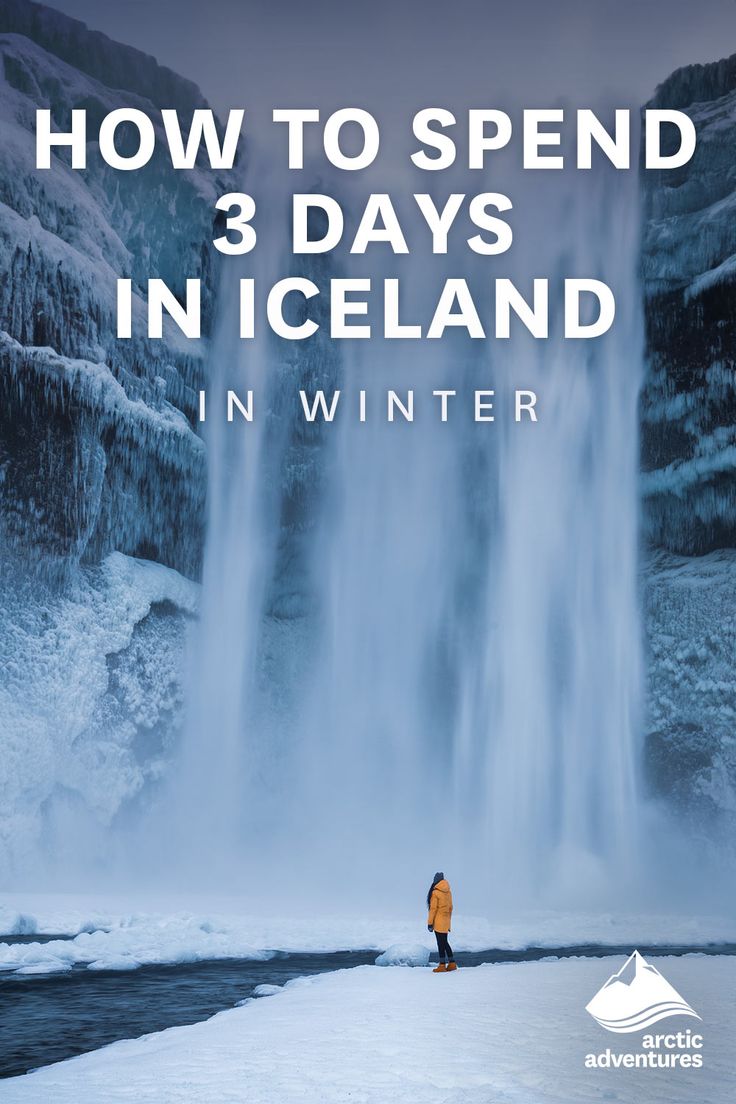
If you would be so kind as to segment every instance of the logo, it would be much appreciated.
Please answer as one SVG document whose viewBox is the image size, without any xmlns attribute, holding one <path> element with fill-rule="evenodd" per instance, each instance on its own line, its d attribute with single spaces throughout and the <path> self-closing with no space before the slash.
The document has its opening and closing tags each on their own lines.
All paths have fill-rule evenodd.
<svg viewBox="0 0 736 1104">
<path fill-rule="evenodd" d="M 644 1030 L 661 1020 L 673 1016 L 688 1016 L 701 1020 L 699 1016 L 655 967 L 648 963 L 638 951 L 634 951 L 620 970 L 609 978 L 588 1004 L 585 1009 L 604 1028 L 612 1032 L 626 1033 Z"/>
</svg>

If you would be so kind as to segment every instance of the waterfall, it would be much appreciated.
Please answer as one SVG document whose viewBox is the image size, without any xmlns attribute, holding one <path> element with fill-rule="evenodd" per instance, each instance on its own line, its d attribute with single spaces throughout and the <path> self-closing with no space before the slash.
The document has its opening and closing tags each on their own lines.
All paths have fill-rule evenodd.
<svg viewBox="0 0 736 1104">
<path fill-rule="evenodd" d="M 211 387 L 204 425 L 208 450 L 207 540 L 203 571 L 203 600 L 199 625 L 190 649 L 188 702 L 182 756 L 168 800 L 172 805 L 178 832 L 199 870 L 204 864 L 217 876 L 231 868 L 242 838 L 243 810 L 250 803 L 253 783 L 246 773 L 246 762 L 253 762 L 255 737 L 251 707 L 256 691 L 261 632 L 266 612 L 266 593 L 276 553 L 279 493 L 273 486 L 266 446 L 279 444 L 270 440 L 264 408 L 274 382 L 273 346 L 263 331 L 249 344 L 239 338 L 240 279 L 256 275 L 264 284 L 276 279 L 285 242 L 281 233 L 285 197 L 267 162 L 253 159 L 253 168 L 269 201 L 262 203 L 263 232 L 273 248 L 259 251 L 254 261 L 250 258 L 223 257 L 219 313 L 211 353 Z M 228 390 L 236 391 L 241 403 L 253 413 L 249 424 L 235 407 L 232 422 L 226 418 Z"/>
<path fill-rule="evenodd" d="M 614 288 L 618 311 L 613 330 L 598 340 L 533 342 L 522 336 L 502 352 L 505 373 L 538 392 L 545 411 L 537 426 L 501 426 L 498 461 L 499 498 L 498 531 L 486 617 L 495 629 L 485 634 L 480 699 L 489 718 L 486 832 L 497 876 L 504 888 L 518 892 L 552 884 L 559 895 L 586 898 L 592 891 L 630 889 L 625 877 L 635 872 L 640 836 L 638 778 L 642 666 L 637 567 L 638 491 L 638 397 L 642 374 L 643 333 L 637 272 L 638 242 L 636 182 L 602 172 L 599 177 L 557 182 L 544 207 L 529 212 L 528 233 L 515 258 L 521 272 L 593 273 Z M 565 226 L 563 243 L 544 224 Z M 478 722 L 469 708 L 469 725 Z"/>
<path fill-rule="evenodd" d="M 255 422 L 226 424 L 222 410 L 209 413 L 209 513 L 203 596 L 180 784 L 187 788 L 188 825 L 211 865 L 213 852 L 236 869 L 256 866 L 263 889 L 315 886 L 337 906 L 367 882 L 410 899 L 435 868 L 464 879 L 466 901 L 575 899 L 621 883 L 637 831 L 641 661 L 637 566 L 638 392 L 642 368 L 636 179 L 603 167 L 589 174 L 526 174 L 515 190 L 517 240 L 509 255 L 469 262 L 467 255 L 338 258 L 349 274 L 400 275 L 407 317 L 420 312 L 445 275 L 472 274 L 485 289 L 493 276 L 511 276 L 527 296 L 534 276 L 550 277 L 551 338 L 539 341 L 514 324 L 510 340 L 366 341 L 279 342 L 262 327 L 253 342 L 238 341 L 237 292 L 228 290 L 212 357 L 219 387 L 256 390 Z M 608 282 L 617 298 L 617 322 L 602 339 L 562 341 L 560 291 L 564 276 L 588 276 Z M 297 389 L 343 391 L 334 424 L 305 425 Z M 288 243 L 274 218 L 271 241 L 241 271 L 272 283 Z M 516 424 L 507 412 L 515 386 L 538 392 L 539 422 Z M 386 420 L 386 391 L 415 389 L 415 421 Z M 476 423 L 472 417 L 474 388 L 495 389 L 496 422 Z M 295 258 L 294 270 L 326 283 L 328 260 Z M 441 423 L 435 389 L 456 390 L 447 423 Z M 366 391 L 366 421 L 357 420 L 359 390 Z"/>
</svg>

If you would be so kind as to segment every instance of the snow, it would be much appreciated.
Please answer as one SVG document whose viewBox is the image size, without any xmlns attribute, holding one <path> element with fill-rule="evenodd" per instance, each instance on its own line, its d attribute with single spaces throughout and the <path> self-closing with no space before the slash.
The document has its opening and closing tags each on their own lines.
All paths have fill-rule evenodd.
<svg viewBox="0 0 736 1104">
<path fill-rule="evenodd" d="M 181 708 L 180 672 L 184 621 L 197 610 L 198 587 L 165 566 L 111 553 L 100 566 L 84 569 L 71 587 L 61 593 L 47 592 L 36 581 L 30 591 L 9 583 L 0 589 L 0 661 L 4 674 L 0 684 L 3 748 L 0 764 L 0 868 L 6 880 L 10 869 L 29 869 L 33 861 L 43 862 L 55 814 L 78 817 L 80 846 L 99 843 L 99 830 L 157 773 L 166 750 L 163 733 Z M 15 916 L 6 931 L 18 933 L 34 930 L 29 919 Z M 148 754 L 135 750 L 141 736 L 150 744 Z M 91 853 L 80 850 L 77 860 L 82 866 Z"/>
<path fill-rule="evenodd" d="M 13 972 L 18 975 L 23 975 L 50 974 L 64 972 L 71 970 L 72 966 L 68 963 L 60 961 L 54 961 L 52 962 L 44 962 L 26 965 L 22 966 Z"/>
<path fill-rule="evenodd" d="M 661 469 L 645 473 L 642 477 L 641 487 L 644 495 L 655 495 L 668 493 L 683 496 L 689 488 L 695 485 L 704 485 L 715 475 L 736 472 L 736 444 L 731 443 L 734 433 L 733 427 L 720 427 L 713 434 L 702 436 L 697 440 L 695 455 L 689 459 L 676 461 Z"/>
<path fill-rule="evenodd" d="M 732 275 L 736 241 L 734 229 L 734 212 L 736 208 L 736 192 L 730 151 L 733 141 L 735 92 L 732 88 L 711 100 L 704 81 L 699 89 L 690 90 L 695 99 L 681 108 L 693 119 L 697 134 L 697 144 L 693 157 L 681 171 L 677 181 L 663 181 L 661 173 L 651 172 L 643 177 L 648 208 L 643 241 L 643 271 L 648 292 L 653 293 L 682 286 L 688 298 L 695 298 L 708 288 Z"/>
<path fill-rule="evenodd" d="M 163 389 L 123 377 L 124 387 L 106 362 L 62 356 L 49 347 L 25 346 L 0 330 L 0 362 L 3 392 L 10 406 L 17 404 L 20 419 L 29 417 L 29 407 L 35 411 L 36 424 L 45 431 L 56 419 L 73 418 L 75 447 L 65 477 L 54 481 L 67 524 L 58 535 L 58 504 L 30 484 L 22 455 L 7 460 L 5 493 L 11 508 L 2 523 L 10 549 L 25 560 L 37 544 L 45 567 L 54 562 L 53 544 L 60 543 L 60 554 L 66 553 L 68 575 L 77 560 L 114 548 L 131 552 L 147 546 L 158 549 L 157 558 L 195 575 L 199 554 L 197 540 L 183 542 L 173 534 L 186 524 L 196 536 L 202 523 L 204 496 L 205 446 L 180 410 L 165 398 Z M 84 509 L 80 511 L 77 499 L 83 497 Z"/>
<path fill-rule="evenodd" d="M 112 89 L 24 36 L 0 33 L 0 54 L 5 65 L 4 80 L 0 80 L 0 108 L 4 122 L 5 148 L 4 195 L 22 217 L 38 216 L 36 221 L 73 247 L 81 265 L 88 257 L 100 266 L 101 276 L 112 275 L 111 264 L 121 276 L 130 268 L 138 278 L 150 269 L 165 277 L 196 269 L 201 240 L 205 240 L 211 225 L 211 210 L 230 175 L 205 169 L 203 154 L 196 168 L 182 175 L 173 173 L 169 158 L 162 152 L 163 124 L 153 102 L 133 92 L 123 93 L 118 85 Z M 152 119 L 160 147 L 149 166 L 123 184 L 94 151 L 94 119 L 124 105 L 142 110 Z M 83 174 L 70 169 L 67 152 L 54 151 L 51 168 L 40 175 L 35 169 L 35 109 L 48 106 L 51 99 L 55 119 L 64 117 L 65 110 L 81 103 L 95 104 L 96 111 L 88 107 L 88 166 Z M 172 235 L 172 216 L 182 217 L 182 233 Z M 127 47 L 111 44 L 112 50 L 123 54 Z M 172 106 L 168 95 L 164 107 Z"/>
<path fill-rule="evenodd" d="M 736 274 L 736 255 L 730 255 L 718 265 L 703 273 L 693 280 L 686 291 L 686 301 L 692 298 L 696 298 L 710 288 L 722 283 L 730 283 Z"/>
<path fill-rule="evenodd" d="M 736 124 L 736 63 L 731 59 L 704 66 L 691 66 L 674 74 L 658 91 L 654 102 L 677 103 L 693 120 L 698 140 L 692 159 L 675 173 L 643 172 L 644 220 L 642 243 L 642 270 L 648 318 L 648 373 L 642 396 L 644 466 L 648 469 L 642 479 L 645 536 L 651 544 L 682 553 L 701 553 L 734 544 L 736 439 L 730 414 L 736 392 L 736 375 L 732 364 L 733 326 L 727 302 L 736 273 L 736 176 L 732 154 Z"/>
<path fill-rule="evenodd" d="M 681 821 L 683 808 L 698 807 L 700 819 L 715 814 L 725 818 L 723 825 L 726 846 L 733 847 L 733 828 L 736 817 L 736 747 L 733 736 L 736 719 L 736 614 L 736 550 L 726 549 L 693 559 L 659 553 L 647 568 L 646 611 L 649 652 L 648 752 L 651 779 L 677 804 Z"/>
<path fill-rule="evenodd" d="M 103 425 L 118 421 L 126 426 L 133 445 L 138 448 L 145 447 L 151 437 L 157 442 L 157 452 L 171 459 L 178 459 L 178 454 L 192 453 L 201 460 L 205 449 L 204 443 L 192 430 L 185 416 L 178 409 L 163 400 L 157 410 L 141 400 L 129 398 L 106 364 L 60 356 L 53 349 L 22 346 L 5 332 L 0 330 L 0 354 L 8 354 L 8 371 L 12 374 L 28 376 L 37 375 L 52 410 L 65 395 L 67 401 L 84 403 L 97 410 Z M 186 465 L 180 461 L 183 477 L 191 473 L 196 459 L 187 457 Z"/>
<path fill-rule="evenodd" d="M 429 963 L 430 952 L 426 945 L 418 944 L 394 944 L 376 958 L 375 965 L 380 966 L 425 966 Z"/>
<path fill-rule="evenodd" d="M 54 971 L 64 966 L 118 969 L 146 965 L 236 958 L 266 960 L 278 951 L 293 953 L 328 953 L 333 951 L 372 950 L 396 959 L 403 957 L 415 961 L 435 950 L 435 938 L 426 931 L 424 914 L 404 915 L 326 915 L 310 909 L 305 917 L 254 915 L 242 901 L 230 899 L 199 901 L 190 898 L 188 910 L 180 900 L 159 901 L 159 912 L 149 908 L 133 912 L 131 899 L 2 893 L 0 897 L 0 933 L 11 933 L 21 911 L 35 917 L 38 933 L 67 934 L 73 938 L 18 944 L 0 944 L 0 970 L 13 971 L 30 966 L 45 966 Z M 736 918 L 693 916 L 592 915 L 539 912 L 487 918 L 458 914 L 453 917 L 453 951 L 520 950 L 532 946 L 552 949 L 586 943 L 610 946 L 682 944 L 695 947 L 710 942 L 736 942 Z"/>
<path fill-rule="evenodd" d="M 29 935 L 39 933 L 38 922 L 34 916 L 29 915 L 22 913 L 15 915 L 9 914 L 13 918 L 8 918 L 8 912 L 0 909 L 0 924 L 3 928 L 3 934 L 8 935 Z"/>
<path fill-rule="evenodd" d="M 703 1069 L 591 1069 L 584 1066 L 587 1054 L 641 1052 L 641 1034 L 623 1037 L 604 1031 L 585 1011 L 586 1004 L 622 961 L 617 958 L 485 966 L 437 976 L 430 969 L 388 970 L 368 966 L 293 981 L 267 999 L 252 1001 L 200 1023 L 117 1043 L 97 1051 L 2 1083 L 2 1104 L 116 1104 L 133 1100 L 143 1104 L 308 1104 L 387 1104 L 587 1104 L 610 1099 L 624 1104 L 725 1104 L 731 1097 L 736 959 L 691 956 L 657 959 L 657 968 L 703 1017 Z"/>
</svg>

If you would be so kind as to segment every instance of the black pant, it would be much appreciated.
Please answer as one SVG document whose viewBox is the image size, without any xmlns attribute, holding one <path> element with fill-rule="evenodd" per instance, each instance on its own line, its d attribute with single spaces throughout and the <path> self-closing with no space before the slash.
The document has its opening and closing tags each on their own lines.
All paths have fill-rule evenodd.
<svg viewBox="0 0 736 1104">
<path fill-rule="evenodd" d="M 448 933 L 435 932 L 437 943 L 440 963 L 446 960 L 454 963 L 454 956 L 448 940 Z"/>
</svg>

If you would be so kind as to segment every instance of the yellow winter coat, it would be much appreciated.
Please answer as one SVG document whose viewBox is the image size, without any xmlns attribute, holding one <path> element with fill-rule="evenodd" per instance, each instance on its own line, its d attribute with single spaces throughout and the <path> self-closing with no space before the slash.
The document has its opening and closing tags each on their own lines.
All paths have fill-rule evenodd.
<svg viewBox="0 0 736 1104">
<path fill-rule="evenodd" d="M 432 890 L 428 919 L 427 923 L 438 933 L 449 933 L 451 929 L 451 917 L 453 908 L 451 891 L 450 886 L 446 879 L 442 879 Z"/>
</svg>

